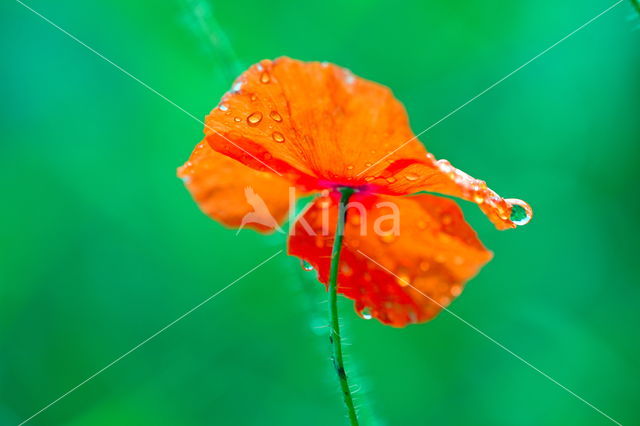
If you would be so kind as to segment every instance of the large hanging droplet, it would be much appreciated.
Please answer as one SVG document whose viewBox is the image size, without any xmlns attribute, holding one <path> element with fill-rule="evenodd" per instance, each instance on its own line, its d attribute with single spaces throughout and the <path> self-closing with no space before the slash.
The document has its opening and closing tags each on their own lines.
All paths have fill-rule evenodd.
<svg viewBox="0 0 640 426">
<path fill-rule="evenodd" d="M 525 224 L 529 223 L 533 215 L 533 212 L 530 206 L 525 202 L 521 200 L 517 199 L 504 199 L 511 207 L 510 219 L 515 225 L 520 226 L 527 225 Z"/>
<path fill-rule="evenodd" d="M 267 72 L 263 72 L 260 77 L 260 82 L 264 84 L 266 84 L 270 82 L 270 76 Z"/>
<path fill-rule="evenodd" d="M 312 265 L 308 262 L 304 260 L 301 260 L 301 266 L 303 270 L 308 271 L 313 271 L 314 269 L 313 265 Z"/>
</svg>

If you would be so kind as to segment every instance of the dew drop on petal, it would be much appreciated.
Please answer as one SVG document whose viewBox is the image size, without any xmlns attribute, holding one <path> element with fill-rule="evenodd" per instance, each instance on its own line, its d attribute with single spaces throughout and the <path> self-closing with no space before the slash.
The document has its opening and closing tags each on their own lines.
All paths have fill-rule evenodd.
<svg viewBox="0 0 640 426">
<path fill-rule="evenodd" d="M 250 126 L 257 126 L 260 122 L 261 121 L 263 116 L 261 112 L 258 111 L 251 114 L 247 117 L 247 121 Z"/>
<path fill-rule="evenodd" d="M 282 116 L 276 111 L 271 111 L 270 115 L 269 113 L 270 118 L 277 122 L 282 122 Z"/>
<path fill-rule="evenodd" d="M 372 176 L 367 176 L 366 178 L 365 176 L 365 181 L 368 182 L 370 182 L 374 180 L 376 178 Z"/>
<path fill-rule="evenodd" d="M 276 131 L 272 133 L 272 137 L 275 142 L 280 143 L 284 143 L 285 139 L 284 135 L 281 133 Z"/>
<path fill-rule="evenodd" d="M 225 103 L 223 103 L 219 105 L 219 109 L 222 111 L 228 111 L 229 108 L 227 104 Z"/>
<path fill-rule="evenodd" d="M 405 269 L 400 269 L 397 273 L 396 280 L 397 284 L 401 286 L 401 287 L 405 287 L 409 285 L 411 279 L 408 273 Z"/>
<path fill-rule="evenodd" d="M 380 236 L 381 241 L 388 244 L 389 243 L 393 243 L 391 242 L 395 241 L 395 235 L 392 233 L 385 233 Z"/>
<path fill-rule="evenodd" d="M 364 307 L 359 313 L 360 316 L 364 319 L 368 320 L 372 318 L 372 315 L 370 310 L 368 307 Z"/>
<path fill-rule="evenodd" d="M 267 72 L 263 72 L 260 77 L 260 82 L 264 84 L 266 84 L 270 82 L 270 77 L 268 73 Z"/>
<path fill-rule="evenodd" d="M 314 267 L 308 262 L 304 260 L 301 260 L 301 265 L 302 269 L 306 271 L 310 271 L 314 270 Z"/>
<path fill-rule="evenodd" d="M 351 276 L 353 274 L 353 270 L 352 269 L 348 264 L 344 263 L 343 263 L 340 269 L 340 271 L 343 275 L 347 276 Z"/>
<path fill-rule="evenodd" d="M 481 191 L 476 191 L 473 195 L 473 201 L 478 204 L 480 204 L 484 203 L 485 200 L 483 196 L 480 192 Z"/>
<path fill-rule="evenodd" d="M 240 122 L 243 120 L 239 117 L 234 117 L 234 121 L 236 122 Z"/>
<path fill-rule="evenodd" d="M 452 296 L 456 297 L 460 295 L 462 291 L 462 286 L 458 284 L 456 284 L 451 287 L 450 292 Z"/>
<path fill-rule="evenodd" d="M 392 176 L 387 178 L 386 177 L 386 181 L 391 184 L 395 183 L 396 182 L 396 178 Z"/>
<path fill-rule="evenodd" d="M 405 179 L 409 181 L 414 181 L 418 180 L 419 176 L 417 174 L 413 173 L 409 173 L 405 175 Z"/>
<path fill-rule="evenodd" d="M 521 200 L 517 199 L 504 199 L 511 207 L 511 211 L 509 219 L 517 226 L 522 226 L 527 224 L 532 219 L 533 213 L 531 207 L 525 202 Z"/>
</svg>

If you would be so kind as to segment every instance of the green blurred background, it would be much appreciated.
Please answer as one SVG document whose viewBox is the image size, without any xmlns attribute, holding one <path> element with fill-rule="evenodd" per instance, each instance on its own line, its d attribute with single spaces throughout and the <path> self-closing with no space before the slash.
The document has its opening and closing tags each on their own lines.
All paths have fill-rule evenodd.
<svg viewBox="0 0 640 426">
<path fill-rule="evenodd" d="M 2 47 L 0 176 L 2 183 L 0 262 L 0 425 L 19 423 L 286 245 L 282 237 L 230 231 L 202 215 L 174 173 L 201 137 L 202 126 L 14 1 L 0 5 L 0 43 Z M 640 21 L 626 1 L 422 137 L 430 151 L 489 183 L 501 195 L 529 200 L 537 215 L 528 227 L 498 233 L 474 206 L 464 205 L 467 216 L 495 257 L 450 309 L 623 424 L 640 424 L 639 305 L 640 300 L 638 248 L 640 131 Z M 228 87 L 229 63 L 224 46 L 226 37 L 244 65 L 283 55 L 306 60 L 326 60 L 348 67 L 355 73 L 390 86 L 409 111 L 414 132 L 420 131 L 614 3 L 600 0 L 566 2 L 438 1 L 329 0 L 320 2 L 248 1 L 207 2 L 120 0 L 87 2 L 30 0 L 29 5 L 201 119 Z M 33 425 L 338 425 L 346 423 L 323 331 L 325 294 L 296 260 L 280 255 L 32 420 Z M 605 425 L 607 419 L 446 312 L 430 323 L 397 330 L 357 318 L 347 300 L 341 304 L 348 339 L 347 358 L 366 425 Z M 211 24 L 210 10 L 224 31 L 215 43 L 208 40 L 194 15 Z"/>
</svg>

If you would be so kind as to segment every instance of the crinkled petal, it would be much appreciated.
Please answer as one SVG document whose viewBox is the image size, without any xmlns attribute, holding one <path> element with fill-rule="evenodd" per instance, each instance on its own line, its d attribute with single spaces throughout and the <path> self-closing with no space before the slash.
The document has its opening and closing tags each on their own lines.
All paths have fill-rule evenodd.
<svg viewBox="0 0 640 426">
<path fill-rule="evenodd" d="M 476 234 L 466 222 L 459 207 L 451 200 L 427 194 L 408 197 L 400 197 L 357 193 L 352 196 L 348 208 L 338 282 L 338 292 L 355 301 L 355 309 L 363 316 L 371 315 L 383 323 L 398 327 L 429 320 L 461 292 L 463 287 L 493 256 L 478 239 Z M 338 196 L 334 193 L 317 197 L 293 227 L 289 240 L 289 253 L 302 259 L 314 266 L 322 283 L 328 282 L 337 211 Z M 398 222 L 393 221 L 393 216 L 400 218 Z"/>
<path fill-rule="evenodd" d="M 388 88 L 356 76 L 346 69 L 327 63 L 303 62 L 284 57 L 273 61 L 265 60 L 251 67 L 239 77 L 218 106 L 206 118 L 206 140 L 216 150 L 258 170 L 280 174 L 299 187 L 312 190 L 342 186 L 362 187 L 374 193 L 405 194 L 421 191 L 436 192 L 463 198 L 477 203 L 499 229 L 514 228 L 522 219 L 512 220 L 513 204 L 518 204 L 518 214 L 524 209 L 530 219 L 530 207 L 518 200 L 511 202 L 500 197 L 484 184 L 453 168 L 444 161 L 436 162 L 416 138 L 411 130 L 405 109 Z"/>
</svg>

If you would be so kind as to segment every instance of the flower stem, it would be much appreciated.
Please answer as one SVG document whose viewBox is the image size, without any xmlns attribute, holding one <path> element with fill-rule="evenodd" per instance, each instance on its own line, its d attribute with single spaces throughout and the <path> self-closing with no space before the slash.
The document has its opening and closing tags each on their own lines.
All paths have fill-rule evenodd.
<svg viewBox="0 0 640 426">
<path fill-rule="evenodd" d="M 340 188 L 341 198 L 339 204 L 338 216 L 331 258 L 331 266 L 328 287 L 329 316 L 330 322 L 330 333 L 329 337 L 332 348 L 332 360 L 337 373 L 351 426 L 356 426 L 359 424 L 344 365 L 341 340 L 337 301 L 337 280 L 339 268 L 339 264 L 343 238 L 346 215 L 346 207 L 349 200 L 354 191 L 352 188 Z"/>
</svg>

